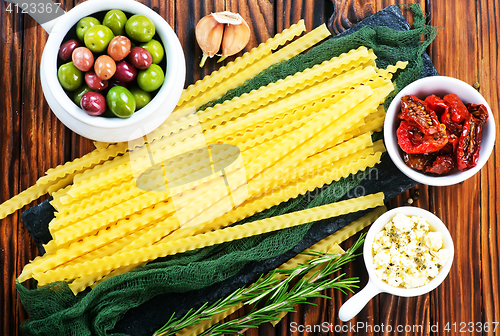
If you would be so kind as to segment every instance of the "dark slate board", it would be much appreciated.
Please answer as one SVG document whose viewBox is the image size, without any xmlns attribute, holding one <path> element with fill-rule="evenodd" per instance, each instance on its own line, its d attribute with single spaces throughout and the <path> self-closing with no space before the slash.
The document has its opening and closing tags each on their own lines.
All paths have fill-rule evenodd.
<svg viewBox="0 0 500 336">
<path fill-rule="evenodd" d="M 236 275 L 222 282 L 203 289 L 184 293 L 171 293 L 158 296 L 136 308 L 129 310 L 116 326 L 113 332 L 120 332 L 135 336 L 150 335 L 165 323 L 168 318 L 175 312 L 177 316 L 183 316 L 191 307 L 198 307 L 207 302 L 213 302 L 220 298 L 228 295 L 236 289 L 254 281 L 262 274 L 272 270 L 312 245 L 328 236 L 353 221 L 359 218 L 369 211 L 369 210 L 321 221 L 314 224 L 301 242 L 292 249 L 282 255 L 260 262 L 249 263 Z M 392 162 L 387 154 L 383 154 L 381 163 L 376 166 L 378 170 L 378 178 L 374 181 L 370 179 L 362 181 L 360 185 L 365 194 L 384 192 L 387 201 L 418 184 L 402 174 Z M 48 242 L 51 238 L 47 225 L 54 216 L 54 210 L 49 203 L 49 199 L 25 211 L 22 216 L 23 221 L 34 241 L 42 253 L 44 253 L 42 245 Z M 407 30 L 411 28 L 396 5 L 392 5 L 372 15 L 338 36 L 343 36 L 351 33 L 367 25 L 381 25 L 400 30 Z M 428 55 L 422 55 L 424 63 L 422 77 L 438 75 Z M 350 198 L 346 195 L 344 199 Z"/>
</svg>

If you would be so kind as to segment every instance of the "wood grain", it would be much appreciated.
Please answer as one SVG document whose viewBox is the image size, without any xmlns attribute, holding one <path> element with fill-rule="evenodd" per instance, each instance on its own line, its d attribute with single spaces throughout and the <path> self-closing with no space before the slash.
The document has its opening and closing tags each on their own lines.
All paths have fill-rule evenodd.
<svg viewBox="0 0 500 336">
<path fill-rule="evenodd" d="M 332 0 L 334 8 L 334 12 L 328 21 L 328 25 L 333 34 L 338 34 L 343 32 L 351 27 L 358 22 L 374 13 L 375 1 L 371 0 Z"/>
<path fill-rule="evenodd" d="M 1 147 L 0 152 L 0 167 L 2 172 L 0 201 L 3 202 L 19 192 L 19 178 L 20 172 L 19 159 L 20 120 L 22 101 L 21 63 L 23 51 L 22 45 L 23 37 L 23 21 L 21 15 L 14 13 L 8 13 L 5 6 L 6 2 L 0 2 L 0 28 L 2 32 L 0 54 L 0 80 L 2 84 L 0 88 L 2 100 L 0 107 L 1 116 L 3 121 L 0 126 Z M 23 310 L 18 304 L 15 292 L 12 285 L 15 278 L 15 272 L 18 262 L 19 241 L 23 239 L 19 237 L 18 214 L 14 214 L 0 222 L 0 261 L 2 276 L 0 287 L 2 298 L 0 302 L 0 335 L 16 335 L 19 321 L 16 317 L 18 312 Z"/>
<path fill-rule="evenodd" d="M 422 325 L 424 329 L 399 332 L 377 332 L 368 328 L 362 332 L 291 332 L 291 324 L 312 325 L 328 322 L 341 327 L 345 325 L 337 317 L 338 309 L 352 294 L 347 295 L 332 290 L 324 292 L 332 299 L 318 299 L 314 302 L 318 306 L 304 305 L 297 307 L 297 312 L 287 315 L 275 328 L 269 324 L 246 332 L 249 336 L 264 335 L 437 335 L 459 334 L 442 329 L 447 324 L 460 328 L 460 322 L 490 322 L 500 322 L 500 284 L 499 253 L 500 235 L 498 201 L 500 194 L 498 166 L 500 158 L 500 150 L 495 147 L 492 156 L 480 173 L 462 184 L 450 187 L 436 188 L 421 185 L 401 195 L 389 203 L 390 207 L 406 205 L 411 198 L 413 205 L 433 211 L 448 225 L 455 243 L 455 260 L 450 274 L 443 284 L 430 294 L 414 298 L 402 298 L 384 294 L 376 296 L 351 322 L 372 326 L 412 326 Z M 76 135 L 63 126 L 51 112 L 43 97 L 39 77 L 39 64 L 47 35 L 29 16 L 6 12 L 3 0 L 0 4 L 0 93 L 3 100 L 0 106 L 0 158 L 1 180 L 0 201 L 5 201 L 34 183 L 47 169 L 84 154 L 93 149 L 92 142 Z M 500 107 L 500 95 L 498 87 L 500 68 L 499 54 L 500 20 L 500 7 L 496 2 L 487 0 L 446 2 L 439 0 L 417 0 L 430 17 L 432 25 L 443 27 L 429 49 L 430 55 L 437 69 L 441 74 L 459 78 L 470 84 L 478 82 L 482 93 L 494 111 L 499 132 L 498 112 Z M 211 12 L 227 10 L 238 12 L 249 22 L 252 32 L 248 50 L 303 18 L 309 31 L 327 20 L 333 13 L 332 1 L 326 0 L 179 0 L 175 1 L 139 0 L 163 16 L 178 35 L 185 52 L 187 69 L 186 87 L 221 66 L 210 59 L 202 70 L 197 66 L 202 56 L 194 36 L 194 28 L 197 21 Z M 0 222 L 0 262 L 2 273 L 0 311 L 1 316 L 0 335 L 19 335 L 19 325 L 27 317 L 18 299 L 13 283 L 20 270 L 37 252 L 22 224 L 19 211 Z M 362 257 L 342 269 L 347 277 L 360 277 L 360 287 L 365 285 L 368 280 Z M 372 0 L 375 11 L 392 4 L 403 5 L 416 2 L 407 0 Z M 84 0 L 63 1 L 63 8 L 68 10 Z M 476 331 L 465 334 L 472 335 L 496 335 L 492 330 L 483 333 Z M 352 245 L 357 237 L 353 237 L 343 244 L 344 250 Z M 230 318 L 242 317 L 249 307 L 235 313 Z M 435 332 L 429 331 L 428 326 L 437 324 L 441 326 Z M 408 20 L 412 22 L 411 15 L 403 8 Z"/>
<path fill-rule="evenodd" d="M 458 185 L 442 188 L 432 188 L 429 193 L 432 200 L 430 209 L 447 224 L 455 244 L 455 255 L 454 264 L 447 279 L 433 294 L 433 303 L 432 320 L 448 323 L 477 322 L 482 320 L 481 296 L 477 293 L 482 293 L 481 276 L 482 269 L 481 246 L 480 209 L 474 206 L 480 204 L 480 176 L 476 175 L 463 183 Z M 447 15 L 432 15 L 443 12 L 446 8 L 442 2 L 431 2 L 431 24 L 446 27 L 437 37 L 431 46 L 430 53 L 439 74 L 455 77 L 471 84 L 477 81 L 478 71 L 478 38 L 476 34 L 479 23 L 475 14 L 476 10 L 474 3 L 460 0 L 455 7 L 446 7 Z M 456 199 L 469 206 L 458 206 Z M 441 329 L 437 334 L 442 335 L 449 334 Z M 469 335 L 481 335 L 477 331 Z"/>
<path fill-rule="evenodd" d="M 498 201 L 500 194 L 498 170 L 500 155 L 498 144 L 493 150 L 492 156 L 480 173 L 480 201 L 479 205 L 480 211 L 481 239 L 480 243 L 481 263 L 481 279 L 482 289 L 481 302 L 483 314 L 481 322 L 490 323 L 500 321 L 500 296 L 498 292 L 500 281 L 499 253 L 500 237 L 500 230 L 498 206 Z M 482 0 L 476 2 L 476 17 L 479 24 L 477 32 L 478 44 L 478 66 L 477 73 L 478 83 L 482 84 L 479 90 L 485 98 L 497 117 L 500 106 L 500 95 L 497 83 L 499 79 L 500 69 L 498 42 L 500 35 L 500 8 L 497 3 Z M 496 120 L 496 134 L 500 134 L 500 126 L 498 116 Z M 492 335 L 496 334 L 492 329 L 483 334 Z"/>
</svg>

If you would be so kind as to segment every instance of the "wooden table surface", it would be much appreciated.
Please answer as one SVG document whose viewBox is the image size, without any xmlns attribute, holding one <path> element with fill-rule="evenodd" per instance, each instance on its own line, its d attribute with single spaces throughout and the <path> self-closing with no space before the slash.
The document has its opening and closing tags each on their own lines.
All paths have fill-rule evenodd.
<svg viewBox="0 0 500 336">
<path fill-rule="evenodd" d="M 500 174 L 496 164 L 500 157 L 500 151 L 496 147 L 487 164 L 478 174 L 461 184 L 448 187 L 429 187 L 420 185 L 391 202 L 391 206 L 402 205 L 411 197 L 416 201 L 412 204 L 432 211 L 447 224 L 455 243 L 455 258 L 451 272 L 443 284 L 431 293 L 413 298 L 404 298 L 382 294 L 373 299 L 350 324 L 342 324 L 337 317 L 338 309 L 347 298 L 338 291 L 325 292 L 333 299 L 314 300 L 317 306 L 299 306 L 296 313 L 288 315 L 275 328 L 265 324 L 257 330 L 249 330 L 246 335 L 335 335 L 339 334 L 362 335 L 393 335 L 398 326 L 404 330 L 398 334 L 413 335 L 444 334 L 491 335 L 500 334 L 500 325 L 494 333 L 495 322 L 500 322 L 500 278 L 499 263 L 500 225 L 498 219 L 497 200 L 500 196 Z M 62 125 L 52 113 L 44 99 L 40 83 L 39 64 L 48 34 L 26 14 L 7 13 L 5 1 L 0 1 L 0 172 L 0 202 L 7 200 L 33 184 L 48 169 L 93 150 L 92 142 L 77 135 Z M 416 0 L 430 17 L 430 24 L 440 27 L 437 37 L 430 47 L 429 53 L 440 74 L 458 78 L 470 84 L 480 83 L 480 91 L 492 107 L 498 126 L 500 59 L 499 55 L 500 23 L 500 6 L 496 0 Z M 210 12 L 228 10 L 240 13 L 250 24 L 253 33 L 247 51 L 304 17 L 308 31 L 329 19 L 334 7 L 328 0 L 150 0 L 143 3 L 158 11 L 176 31 L 184 48 L 187 64 L 186 84 L 192 83 L 215 69 L 215 62 L 210 60 L 202 71 L 197 66 L 201 53 L 194 40 L 194 26 L 199 19 Z M 25 264 L 37 255 L 37 250 L 22 224 L 19 211 L 0 222 L 0 264 L 2 275 L 0 286 L 0 335 L 19 335 L 19 324 L 27 318 L 14 288 L 14 281 Z M 294 332 L 294 326 L 313 326 L 325 322 L 332 323 L 334 332 Z M 362 286 L 367 280 L 362 260 L 358 260 L 346 267 L 347 276 L 360 276 Z M 379 10 L 389 5 L 416 1 L 372 0 L 373 10 Z M 62 7 L 68 11 L 80 1 L 63 1 Z M 489 331 L 476 331 L 482 326 L 490 325 Z M 469 331 L 470 323 L 474 323 L 474 332 Z M 361 329 L 351 329 L 357 322 Z M 352 238 L 345 246 L 352 244 Z"/>
</svg>

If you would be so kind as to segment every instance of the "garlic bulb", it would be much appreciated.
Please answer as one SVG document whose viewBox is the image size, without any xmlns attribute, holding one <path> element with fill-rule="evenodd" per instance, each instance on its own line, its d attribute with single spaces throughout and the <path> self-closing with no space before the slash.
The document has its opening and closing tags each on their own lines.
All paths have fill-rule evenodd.
<svg viewBox="0 0 500 336">
<path fill-rule="evenodd" d="M 220 50 L 222 44 L 222 53 L 219 62 L 223 60 L 227 57 L 235 54 L 242 50 L 247 44 L 250 38 L 250 29 L 247 23 L 239 14 L 226 11 L 210 14 L 202 18 L 197 24 L 195 32 L 197 41 L 203 52 L 203 56 L 199 66 L 202 67 L 208 57 L 212 57 Z"/>
</svg>

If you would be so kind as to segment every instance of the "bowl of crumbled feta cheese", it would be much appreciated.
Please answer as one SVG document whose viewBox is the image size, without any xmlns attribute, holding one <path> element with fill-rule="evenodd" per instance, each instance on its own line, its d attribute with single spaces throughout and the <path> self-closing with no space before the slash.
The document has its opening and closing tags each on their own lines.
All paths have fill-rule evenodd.
<svg viewBox="0 0 500 336">
<path fill-rule="evenodd" d="M 445 225 L 438 217 L 426 210 L 414 207 L 399 207 L 386 212 L 373 223 L 365 239 L 363 254 L 369 277 L 369 281 L 365 288 L 345 303 L 339 311 L 339 318 L 344 321 L 348 321 L 353 317 L 377 294 L 383 292 L 405 297 L 417 296 L 430 292 L 442 283 L 448 274 L 453 261 L 454 251 L 453 241 L 449 232 Z"/>
</svg>

